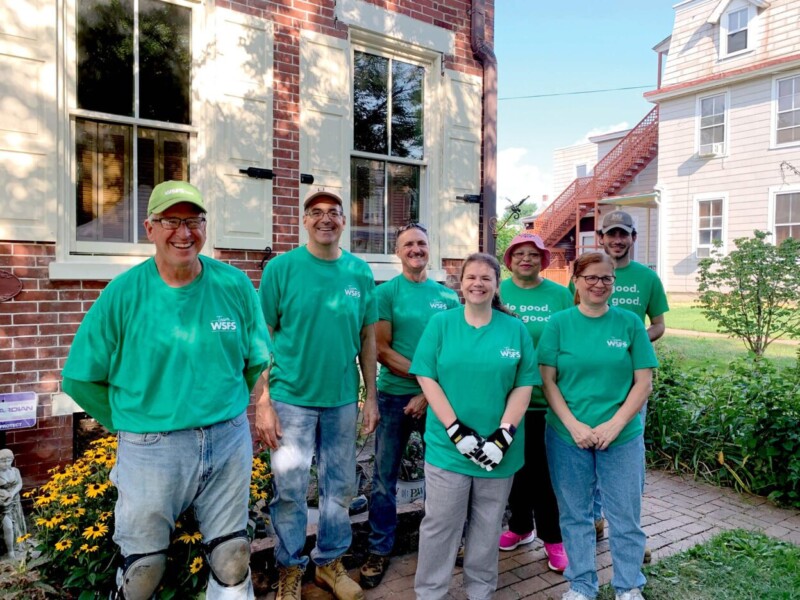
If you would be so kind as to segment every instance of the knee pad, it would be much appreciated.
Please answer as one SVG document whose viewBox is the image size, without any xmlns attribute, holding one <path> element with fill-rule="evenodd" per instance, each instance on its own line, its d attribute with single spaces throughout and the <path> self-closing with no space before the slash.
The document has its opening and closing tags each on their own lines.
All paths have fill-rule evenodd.
<svg viewBox="0 0 800 600">
<path fill-rule="evenodd" d="M 123 568 L 117 575 L 117 585 L 122 598 L 126 600 L 150 600 L 158 587 L 166 569 L 166 554 L 162 551 L 155 553 L 140 555 L 133 555 L 125 558 Z"/>
<path fill-rule="evenodd" d="M 207 558 L 213 577 L 224 586 L 235 586 L 242 583 L 249 577 L 250 544 L 245 531 L 243 530 L 233 534 L 212 540 L 207 546 Z"/>
</svg>

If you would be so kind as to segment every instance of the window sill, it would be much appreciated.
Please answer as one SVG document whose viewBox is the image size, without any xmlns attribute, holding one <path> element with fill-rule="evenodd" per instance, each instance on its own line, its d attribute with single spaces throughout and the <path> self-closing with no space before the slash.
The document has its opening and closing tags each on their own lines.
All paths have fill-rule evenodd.
<svg viewBox="0 0 800 600">
<path fill-rule="evenodd" d="M 134 266 L 144 261 L 147 257 L 106 257 L 102 262 L 98 261 L 83 260 L 57 261 L 49 264 L 49 280 L 86 280 L 109 281 Z"/>
<path fill-rule="evenodd" d="M 374 278 L 376 282 L 384 282 L 393 278 L 402 273 L 402 265 L 398 263 L 369 263 Z M 428 269 L 428 277 L 433 280 L 442 283 L 446 281 L 447 274 L 445 270 L 441 269 Z"/>
</svg>

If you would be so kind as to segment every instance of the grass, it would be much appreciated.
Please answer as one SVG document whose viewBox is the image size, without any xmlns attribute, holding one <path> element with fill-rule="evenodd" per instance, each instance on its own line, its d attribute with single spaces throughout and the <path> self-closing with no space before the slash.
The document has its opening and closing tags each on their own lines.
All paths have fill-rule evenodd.
<svg viewBox="0 0 800 600">
<path fill-rule="evenodd" d="M 642 593 L 647 600 L 800 600 L 800 547 L 756 533 L 742 530 L 733 530 L 716 535 L 708 542 L 662 560 L 643 569 L 649 582 Z M 602 587 L 598 600 L 614 600 L 614 593 L 609 585 Z"/>
<path fill-rule="evenodd" d="M 666 325 L 670 328 L 706 332 L 718 332 L 716 324 L 708 320 L 700 309 L 698 303 L 685 301 L 679 302 L 670 299 L 669 303 L 670 309 L 665 315 Z"/>
<path fill-rule="evenodd" d="M 709 338 L 678 335 L 672 335 L 668 333 L 656 342 L 656 347 L 662 350 L 669 350 L 674 352 L 680 357 L 687 368 L 710 367 L 717 369 L 722 369 L 734 360 L 746 354 L 746 349 L 742 341 L 726 338 Z M 778 369 L 788 368 L 794 366 L 797 356 L 798 346 L 774 343 L 767 347 L 765 356 L 774 362 Z"/>
</svg>

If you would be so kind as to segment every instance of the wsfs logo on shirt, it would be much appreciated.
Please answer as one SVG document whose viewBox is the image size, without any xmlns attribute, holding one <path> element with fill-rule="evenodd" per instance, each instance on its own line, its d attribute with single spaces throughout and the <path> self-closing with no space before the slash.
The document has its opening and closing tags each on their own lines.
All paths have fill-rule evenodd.
<svg viewBox="0 0 800 600">
<path fill-rule="evenodd" d="M 228 317 L 218 316 L 215 320 L 211 321 L 211 327 L 212 331 L 217 332 L 232 332 L 237 330 L 237 323 L 232 319 Z"/>
<path fill-rule="evenodd" d="M 613 338 L 606 341 L 608 347 L 626 349 L 628 346 L 628 342 L 623 340 L 615 339 L 617 338 Z"/>
<path fill-rule="evenodd" d="M 521 359 L 521 351 L 517 350 L 510 347 L 504 347 L 500 352 L 500 356 L 504 358 L 515 359 Z"/>
<path fill-rule="evenodd" d="M 344 294 L 347 296 L 355 298 L 359 298 L 361 297 L 361 293 L 359 289 L 354 286 L 351 285 L 344 289 Z"/>
<path fill-rule="evenodd" d="M 441 300 L 437 299 L 435 299 L 430 301 L 430 308 L 438 310 L 447 310 L 447 304 Z"/>
</svg>

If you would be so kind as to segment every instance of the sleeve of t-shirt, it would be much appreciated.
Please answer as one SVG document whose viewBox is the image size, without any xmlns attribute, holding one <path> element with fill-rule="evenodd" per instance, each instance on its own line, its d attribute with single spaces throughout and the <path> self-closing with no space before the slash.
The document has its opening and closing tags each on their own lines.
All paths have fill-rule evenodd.
<svg viewBox="0 0 800 600">
<path fill-rule="evenodd" d="M 559 336 L 559 331 L 558 320 L 551 317 L 546 324 L 538 343 L 537 350 L 536 348 L 538 363 L 541 365 L 557 367 L 557 359 Z"/>
<path fill-rule="evenodd" d="M 391 322 L 393 320 L 392 307 L 392 301 L 393 295 L 390 289 L 390 285 L 389 281 L 375 287 L 375 295 L 377 303 L 378 316 L 378 320 L 387 321 Z"/>
<path fill-rule="evenodd" d="M 419 341 L 409 369 L 409 374 L 422 376 L 438 380 L 437 356 L 438 356 L 442 333 L 439 323 L 438 315 L 434 315 L 428 323 Z"/>
<path fill-rule="evenodd" d="M 68 377 L 62 377 L 62 389 L 88 414 L 111 432 L 115 432 L 109 398 L 109 384 L 75 380 Z"/>
<path fill-rule="evenodd" d="M 633 341 L 631 345 L 631 353 L 633 369 L 635 370 L 649 368 L 657 368 L 659 365 L 652 343 L 649 339 L 646 329 L 641 319 L 637 318 L 632 320 L 634 321 L 634 330 Z"/>
<path fill-rule="evenodd" d="M 530 336 L 522 323 L 518 322 L 521 330 L 520 334 L 522 359 L 518 365 L 514 387 L 541 385 L 542 382 L 538 367 L 537 354 Z"/>
<path fill-rule="evenodd" d="M 647 310 L 647 315 L 651 318 L 660 316 L 669 311 L 668 301 L 661 280 L 655 277 L 651 288 L 651 292 Z"/>
<path fill-rule="evenodd" d="M 260 374 L 272 364 L 272 344 L 257 294 L 248 280 L 245 285 L 251 288 L 246 293 L 249 328 L 248 332 L 250 345 L 248 355 L 245 361 L 244 376 L 249 390 L 252 391 Z"/>
<path fill-rule="evenodd" d="M 279 321 L 279 311 L 280 293 L 278 272 L 278 265 L 272 261 L 268 262 L 263 272 L 258 294 L 260 300 L 261 308 L 266 324 L 274 329 L 277 328 Z"/>
</svg>

